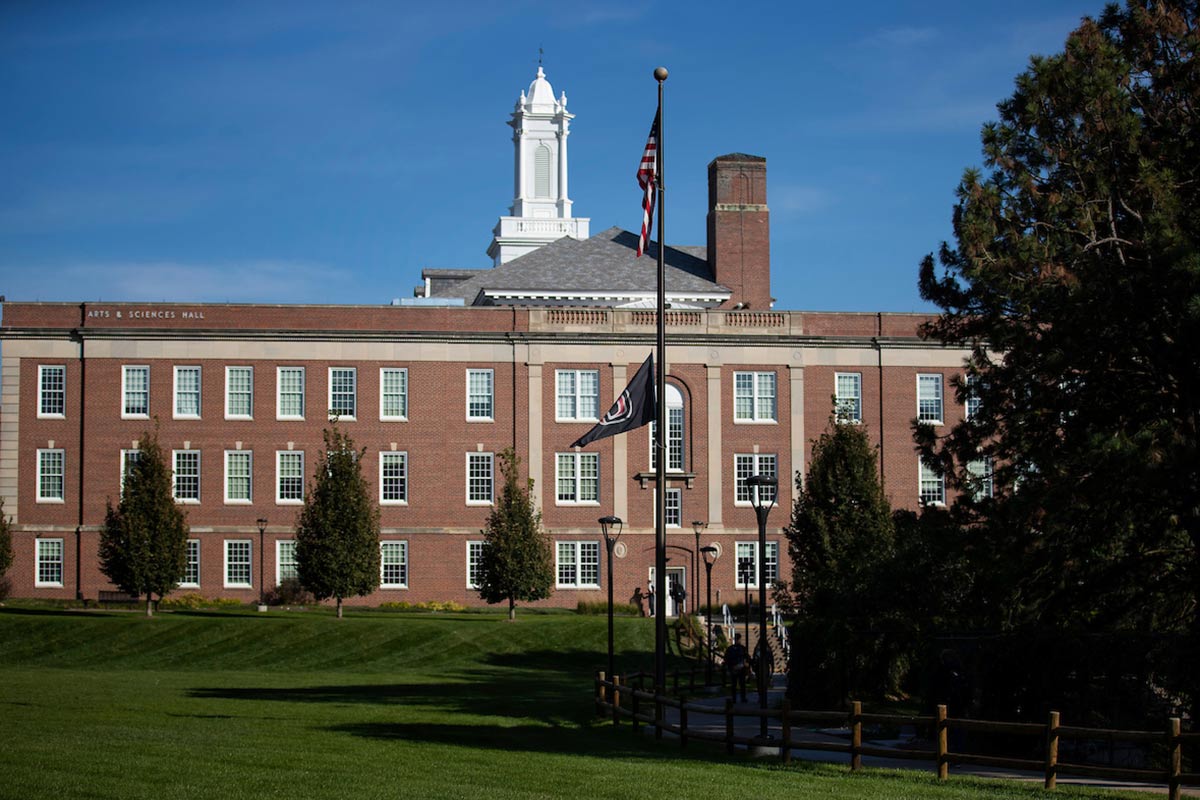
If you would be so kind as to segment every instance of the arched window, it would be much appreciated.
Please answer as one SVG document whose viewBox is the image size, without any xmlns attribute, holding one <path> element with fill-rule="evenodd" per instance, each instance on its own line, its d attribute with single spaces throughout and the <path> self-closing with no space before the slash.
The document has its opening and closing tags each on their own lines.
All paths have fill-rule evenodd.
<svg viewBox="0 0 1200 800">
<path fill-rule="evenodd" d="M 551 198 L 551 153 L 550 148 L 543 144 L 537 147 L 534 154 L 534 195 L 538 198 Z"/>
<path fill-rule="evenodd" d="M 667 471 L 682 472 L 684 468 L 684 406 L 683 395 L 677 387 L 669 383 L 665 387 L 665 403 L 667 422 L 667 458 L 666 467 Z M 656 452 L 654 447 L 656 423 L 652 422 L 650 426 L 650 470 L 657 470 Z"/>
</svg>

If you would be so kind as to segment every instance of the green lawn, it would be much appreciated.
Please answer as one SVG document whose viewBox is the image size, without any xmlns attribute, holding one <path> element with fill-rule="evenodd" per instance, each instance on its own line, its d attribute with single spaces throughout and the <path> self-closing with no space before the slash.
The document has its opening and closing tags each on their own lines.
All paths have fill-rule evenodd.
<svg viewBox="0 0 1200 800">
<path fill-rule="evenodd" d="M 927 775 L 875 771 L 851 776 L 844 767 L 803 764 L 788 767 L 728 757 L 721 751 L 697 746 L 683 754 L 675 743 L 661 743 L 594 721 L 589 675 L 605 662 L 606 618 L 522 612 L 514 625 L 495 614 L 386 614 L 350 610 L 340 623 L 325 610 L 287 613 L 175 612 L 148 619 L 137 613 L 64 611 L 17 607 L 0 608 L 0 798 L 147 798 L 481 798 L 734 798 L 1028 798 L 1049 796 L 1033 786 L 958 779 L 940 785 Z M 654 634 L 650 619 L 618 618 L 617 648 L 627 665 L 646 665 Z M 1064 789 L 1058 796 L 1111 798 L 1117 795 Z"/>
</svg>

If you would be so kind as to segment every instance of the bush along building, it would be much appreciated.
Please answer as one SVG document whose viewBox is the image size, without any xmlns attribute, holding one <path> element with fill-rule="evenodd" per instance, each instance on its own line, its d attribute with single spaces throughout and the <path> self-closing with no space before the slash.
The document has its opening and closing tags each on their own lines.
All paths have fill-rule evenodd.
<svg viewBox="0 0 1200 800">
<path fill-rule="evenodd" d="M 381 510 L 381 584 L 359 603 L 451 601 L 475 606 L 481 533 L 501 485 L 497 455 L 511 446 L 527 471 L 555 554 L 555 592 L 539 605 L 567 607 L 608 597 L 599 517 L 614 515 L 625 521 L 612 575 L 618 602 L 647 591 L 654 565 L 654 485 L 650 427 L 574 449 L 569 445 L 594 425 L 654 347 L 656 246 L 637 259 L 637 234 L 614 228 L 589 236 L 588 219 L 574 218 L 566 174 L 569 114 L 540 69 L 513 112 L 516 175 L 513 208 L 496 225 L 488 270 L 425 270 L 414 299 L 363 306 L 5 302 L 0 413 L 0 495 L 13 522 L 14 563 L 9 572 L 14 597 L 94 599 L 113 588 L 99 570 L 97 552 L 106 501 L 119 499 L 124 471 L 145 432 L 154 429 L 173 470 L 173 491 L 191 526 L 182 590 L 252 602 L 295 573 L 295 525 L 331 416 L 365 453 L 361 463 Z M 945 502 L 946 486 L 915 454 L 911 420 L 949 425 L 966 413 L 949 390 L 966 354 L 918 339 L 922 314 L 790 312 L 772 308 L 765 158 L 731 153 L 710 162 L 707 243 L 666 248 L 668 580 L 688 589 L 687 608 L 705 588 L 697 544 L 720 550 L 712 571 L 714 602 L 738 602 L 745 588 L 790 576 L 785 537 L 797 474 L 833 412 L 865 425 L 879 452 L 884 488 L 894 508 Z M 779 476 L 778 505 L 769 518 L 765 576 L 738 571 L 739 559 L 757 560 L 758 533 L 745 479 L 757 473 Z"/>
</svg>

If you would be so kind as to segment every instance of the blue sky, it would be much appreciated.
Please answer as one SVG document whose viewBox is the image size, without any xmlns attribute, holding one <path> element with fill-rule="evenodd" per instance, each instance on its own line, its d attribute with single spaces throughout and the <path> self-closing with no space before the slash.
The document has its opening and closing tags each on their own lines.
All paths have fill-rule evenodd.
<svg viewBox="0 0 1200 800">
<path fill-rule="evenodd" d="M 772 280 L 778 308 L 793 310 L 928 310 L 915 289 L 918 261 L 949 236 L 954 190 L 965 167 L 982 165 L 978 132 L 1034 53 L 1056 53 L 1083 15 L 1100 13 L 1100 0 L 1010 0 L 1006 2 L 709 3 L 355 2 L 72 2 L 7 0 L 0 10 L 0 293 L 12 300 L 82 300 L 381 303 L 411 295 L 424 267 L 487 267 L 491 229 L 512 202 L 512 147 L 507 118 L 536 71 L 539 46 L 548 78 L 575 115 L 570 143 L 570 192 L 578 216 L 591 217 L 591 231 L 640 226 L 639 194 L 634 175 L 655 105 L 654 66 L 667 66 L 666 137 L 669 243 L 705 243 L 706 165 L 717 154 L 743 152 L 767 157 L 772 233 Z"/>
</svg>

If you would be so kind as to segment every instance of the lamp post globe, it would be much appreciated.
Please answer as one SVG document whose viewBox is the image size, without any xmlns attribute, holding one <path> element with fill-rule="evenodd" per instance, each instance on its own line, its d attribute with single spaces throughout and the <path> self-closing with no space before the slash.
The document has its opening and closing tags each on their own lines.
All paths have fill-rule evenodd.
<svg viewBox="0 0 1200 800">
<path fill-rule="evenodd" d="M 759 617 L 759 634 L 757 648 L 759 658 L 757 666 L 758 672 L 758 689 L 760 710 L 765 711 L 767 707 L 767 694 L 769 683 L 768 666 L 768 655 L 765 566 L 766 534 L 766 526 L 768 515 L 776 503 L 777 491 L 777 479 L 770 475 L 752 475 L 746 479 L 758 525 L 758 553 Z M 765 714 L 760 717 L 760 736 L 765 739 L 767 735 L 767 718 Z"/>
<path fill-rule="evenodd" d="M 707 633 L 706 637 L 707 645 L 706 680 L 706 686 L 712 686 L 713 654 L 711 581 L 712 567 L 719 554 L 718 548 L 711 546 L 699 548 L 704 560 L 706 572 L 706 614 L 705 614 Z"/>
</svg>

